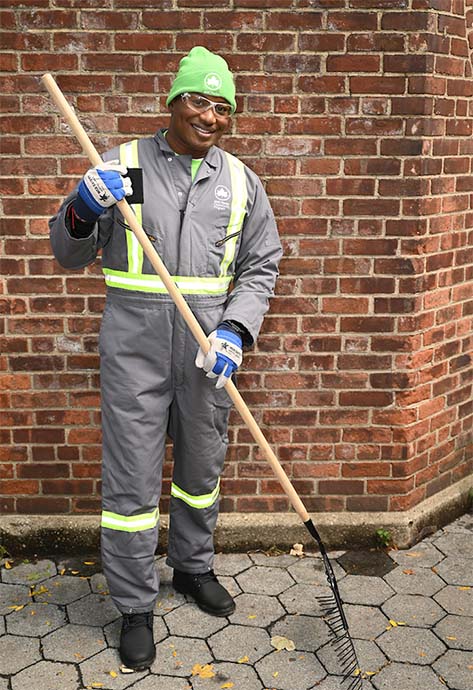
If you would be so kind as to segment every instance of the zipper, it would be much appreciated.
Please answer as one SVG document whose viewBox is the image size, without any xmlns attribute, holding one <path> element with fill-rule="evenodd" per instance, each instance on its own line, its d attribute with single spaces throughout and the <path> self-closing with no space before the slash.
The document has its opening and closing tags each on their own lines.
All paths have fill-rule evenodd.
<svg viewBox="0 0 473 690">
<path fill-rule="evenodd" d="M 214 246 L 219 248 L 220 247 L 227 241 L 236 237 L 240 234 L 241 230 L 238 231 L 232 234 L 228 235 L 224 238 L 221 239 L 216 242 Z"/>
</svg>

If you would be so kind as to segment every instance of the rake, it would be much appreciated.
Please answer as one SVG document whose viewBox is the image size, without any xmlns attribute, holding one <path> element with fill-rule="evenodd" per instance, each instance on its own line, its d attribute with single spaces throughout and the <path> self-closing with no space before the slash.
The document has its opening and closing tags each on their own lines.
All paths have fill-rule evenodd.
<svg viewBox="0 0 473 690">
<path fill-rule="evenodd" d="M 331 639 L 340 662 L 343 678 L 341 683 L 348 683 L 346 690 L 359 690 L 362 684 L 361 677 L 352 675 L 359 667 L 356 653 L 349 631 L 334 573 L 322 540 L 301 500 L 246 404 L 232 381 L 228 380 L 225 386 L 226 391 L 273 470 L 294 509 L 303 522 L 307 530 L 316 541 L 323 559 L 324 567 L 331 594 L 321 597 L 317 597 L 331 632 Z M 207 337 L 136 217 L 125 198 L 116 203 L 126 222 L 136 236 L 144 251 L 202 350 L 207 353 L 210 347 Z M 41 79 L 53 100 L 73 132 L 93 166 L 100 165 L 103 161 L 79 121 L 72 108 L 62 93 L 51 74 L 47 73 Z"/>
</svg>

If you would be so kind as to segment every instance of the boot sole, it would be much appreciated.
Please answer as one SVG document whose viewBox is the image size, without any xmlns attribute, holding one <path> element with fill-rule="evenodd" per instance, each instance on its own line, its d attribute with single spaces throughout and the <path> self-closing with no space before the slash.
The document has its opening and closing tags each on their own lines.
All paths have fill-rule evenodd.
<svg viewBox="0 0 473 690">
<path fill-rule="evenodd" d="M 224 610 L 220 610 L 212 609 L 200 603 L 196 597 L 190 592 L 184 589 L 177 586 L 173 582 L 173 588 L 178 592 L 185 595 L 191 596 L 200 609 L 209 614 L 214 616 L 221 617 L 225 617 L 230 615 L 234 612 L 236 607 L 234 602 L 232 606 Z"/>
</svg>

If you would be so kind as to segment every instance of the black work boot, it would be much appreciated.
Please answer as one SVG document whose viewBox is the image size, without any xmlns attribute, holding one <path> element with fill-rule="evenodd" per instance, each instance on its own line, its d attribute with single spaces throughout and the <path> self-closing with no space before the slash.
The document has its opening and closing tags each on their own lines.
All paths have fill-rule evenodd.
<svg viewBox="0 0 473 690">
<path fill-rule="evenodd" d="M 229 616 L 235 609 L 235 602 L 228 592 L 218 581 L 213 570 L 198 574 L 186 573 L 175 569 L 173 577 L 173 586 L 179 593 L 191 595 L 201 609 L 210 614 L 216 616 Z"/>
<path fill-rule="evenodd" d="M 122 628 L 121 630 L 119 651 L 122 662 L 128 668 L 135 670 L 143 670 L 149 667 L 153 663 L 156 653 L 153 635 L 153 612 L 143 612 L 145 613 L 123 614 Z"/>
</svg>

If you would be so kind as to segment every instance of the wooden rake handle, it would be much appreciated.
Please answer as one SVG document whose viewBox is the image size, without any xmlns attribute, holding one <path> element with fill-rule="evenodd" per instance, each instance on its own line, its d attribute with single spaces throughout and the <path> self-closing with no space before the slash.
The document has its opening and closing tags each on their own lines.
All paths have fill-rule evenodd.
<svg viewBox="0 0 473 690">
<path fill-rule="evenodd" d="M 202 350 L 207 353 L 210 347 L 209 341 L 197 320 L 170 275 L 167 269 L 150 241 L 125 198 L 116 203 L 125 220 L 136 236 L 145 253 L 195 338 Z M 225 387 L 227 392 L 253 437 L 267 459 L 294 509 L 304 522 L 310 519 L 305 507 L 286 474 L 246 404 L 230 378 Z M 51 74 L 45 73 L 41 80 L 61 113 L 73 132 L 93 166 L 100 165 L 103 161 Z"/>
</svg>

